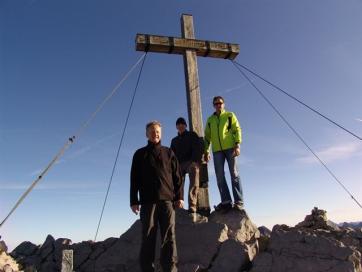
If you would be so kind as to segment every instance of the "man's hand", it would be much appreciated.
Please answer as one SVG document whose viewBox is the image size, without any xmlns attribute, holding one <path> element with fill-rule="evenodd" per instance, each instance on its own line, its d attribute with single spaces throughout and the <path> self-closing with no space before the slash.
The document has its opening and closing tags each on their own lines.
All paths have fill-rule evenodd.
<svg viewBox="0 0 362 272">
<path fill-rule="evenodd" d="M 139 205 L 132 205 L 131 208 L 132 212 L 136 214 L 137 216 L 140 210 L 139 207 Z"/>
<path fill-rule="evenodd" d="M 193 162 L 195 161 L 191 162 L 190 167 L 195 168 L 200 168 L 201 164 L 200 162 Z"/>
<path fill-rule="evenodd" d="M 210 161 L 211 158 L 209 152 L 205 152 L 204 155 L 204 160 L 206 163 Z"/>
<path fill-rule="evenodd" d="M 240 155 L 240 147 L 238 144 L 236 147 L 235 145 L 232 156 L 235 157 Z"/>
<path fill-rule="evenodd" d="M 183 208 L 184 204 L 184 201 L 182 200 L 178 200 L 174 202 L 175 208 Z"/>
</svg>

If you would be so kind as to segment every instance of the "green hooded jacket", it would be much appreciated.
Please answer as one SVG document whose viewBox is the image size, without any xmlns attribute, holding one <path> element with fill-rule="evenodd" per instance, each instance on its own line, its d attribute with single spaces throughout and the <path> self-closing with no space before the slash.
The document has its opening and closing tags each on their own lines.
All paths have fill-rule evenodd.
<svg viewBox="0 0 362 272">
<path fill-rule="evenodd" d="M 229 149 L 234 147 L 242 142 L 241 129 L 239 123 L 234 113 L 223 110 L 219 116 L 215 113 L 208 118 L 205 128 L 205 152 L 209 152 L 210 144 L 212 144 L 212 151 L 215 152 Z"/>
</svg>

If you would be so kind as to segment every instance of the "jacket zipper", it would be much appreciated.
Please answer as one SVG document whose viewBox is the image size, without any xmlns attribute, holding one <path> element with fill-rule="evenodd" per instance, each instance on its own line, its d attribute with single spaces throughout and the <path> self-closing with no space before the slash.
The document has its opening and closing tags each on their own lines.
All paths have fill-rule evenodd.
<svg viewBox="0 0 362 272">
<path fill-rule="evenodd" d="M 218 116 L 217 115 L 218 121 L 217 125 L 218 137 L 221 150 L 222 152 L 223 150 L 221 143 L 220 135 L 219 131 L 220 117 Z M 221 113 L 220 114 L 221 116 Z"/>
</svg>

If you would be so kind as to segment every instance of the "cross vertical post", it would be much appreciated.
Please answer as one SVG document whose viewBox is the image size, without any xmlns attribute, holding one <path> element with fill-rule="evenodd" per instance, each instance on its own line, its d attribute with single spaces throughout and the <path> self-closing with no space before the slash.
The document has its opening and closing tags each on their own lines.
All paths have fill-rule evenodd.
<svg viewBox="0 0 362 272">
<path fill-rule="evenodd" d="M 197 59 L 196 52 L 191 50 L 185 50 L 183 57 L 184 63 L 184 67 L 186 86 L 187 103 L 188 109 L 188 114 L 190 126 L 190 129 L 195 132 L 200 136 L 204 136 L 203 135 L 202 113 L 201 109 L 200 88 L 199 81 Z M 193 19 L 191 15 L 183 14 L 181 18 L 182 30 L 182 37 L 189 39 L 195 39 L 193 24 Z"/>
<path fill-rule="evenodd" d="M 185 50 L 183 57 L 186 88 L 187 103 L 189 124 L 190 130 L 196 132 L 199 137 L 203 138 L 204 134 L 203 128 L 202 111 L 200 93 L 200 88 L 198 72 L 197 57 L 195 50 Z M 207 164 L 202 163 L 200 170 L 200 185 L 197 203 L 198 211 L 203 214 L 209 214 L 210 210 L 208 187 L 208 177 Z M 193 19 L 192 15 L 183 14 L 181 18 L 181 22 L 182 38 L 189 39 L 195 39 L 195 36 L 193 24 Z"/>
</svg>

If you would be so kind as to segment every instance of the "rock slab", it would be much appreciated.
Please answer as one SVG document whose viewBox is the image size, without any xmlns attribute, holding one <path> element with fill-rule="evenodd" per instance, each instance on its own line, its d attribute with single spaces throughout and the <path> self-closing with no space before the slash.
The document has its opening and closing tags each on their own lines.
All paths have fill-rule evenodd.
<svg viewBox="0 0 362 272">
<path fill-rule="evenodd" d="M 277 225 L 273 227 L 270 239 L 265 251 L 261 253 L 255 258 L 251 272 L 355 272 L 362 272 L 361 263 L 361 244 L 362 246 L 361 232 L 356 230 L 342 229 L 328 221 L 326 212 L 315 207 L 310 214 L 306 216 L 305 220 L 301 222 L 294 227 L 289 227 L 285 225 Z"/>
<path fill-rule="evenodd" d="M 198 215 L 191 215 L 185 210 L 179 209 L 176 213 L 176 233 L 178 253 L 179 258 L 178 263 L 179 272 L 208 271 L 218 271 L 239 272 L 243 268 L 248 267 L 255 256 L 258 246 L 257 239 L 259 231 L 249 218 L 245 212 L 231 211 L 226 214 L 214 212 L 209 218 Z M 90 272 L 108 272 L 112 271 L 123 272 L 140 272 L 138 258 L 141 242 L 141 224 L 138 219 L 120 238 L 110 238 L 101 242 L 86 241 L 72 245 L 69 239 L 61 238 L 56 240 L 49 234 L 42 246 L 37 246 L 29 242 L 23 242 L 10 254 L 30 271 L 59 272 L 61 267 L 61 253 L 63 249 L 72 249 L 74 257 L 74 271 Z M 159 267 L 159 242 L 157 243 L 155 267 Z"/>
</svg>

